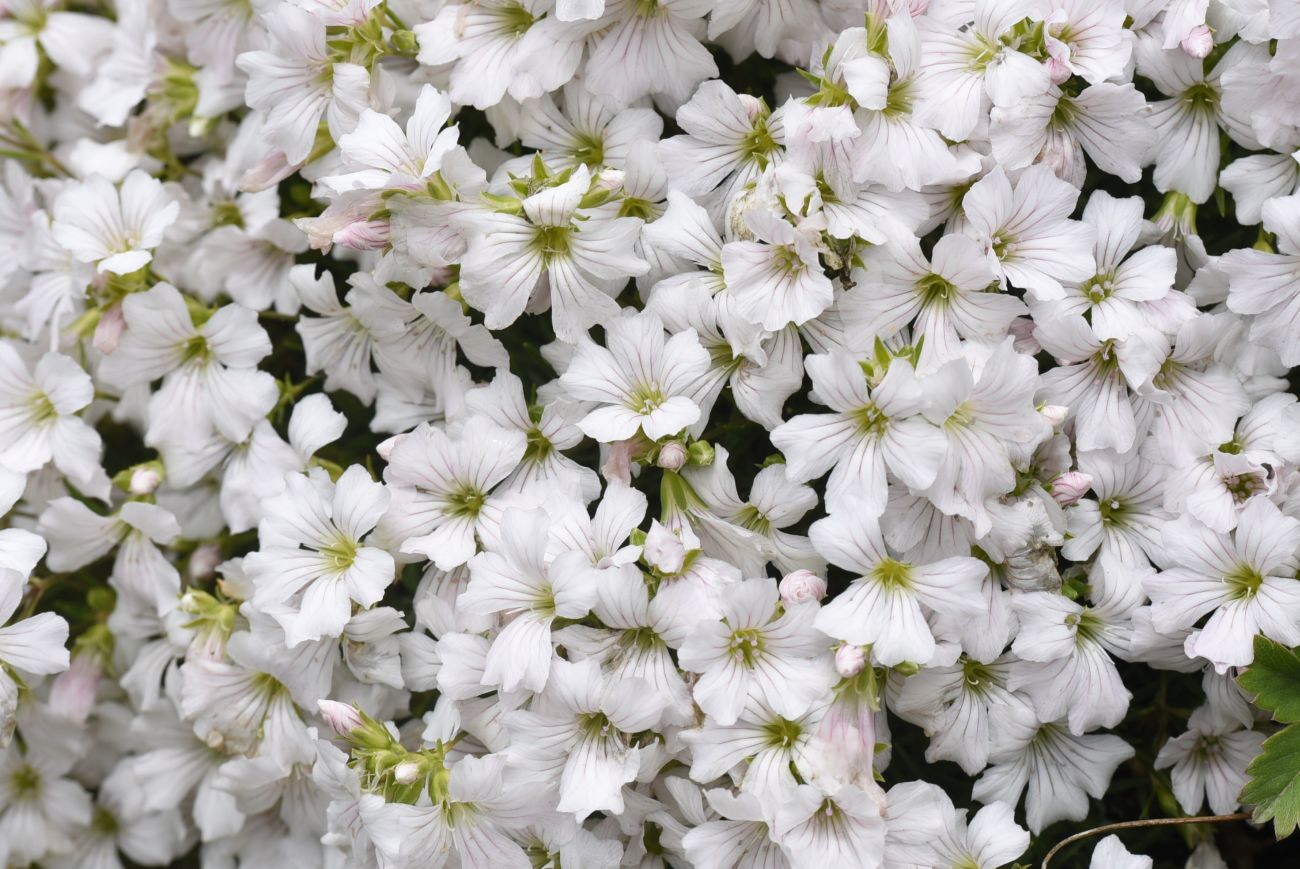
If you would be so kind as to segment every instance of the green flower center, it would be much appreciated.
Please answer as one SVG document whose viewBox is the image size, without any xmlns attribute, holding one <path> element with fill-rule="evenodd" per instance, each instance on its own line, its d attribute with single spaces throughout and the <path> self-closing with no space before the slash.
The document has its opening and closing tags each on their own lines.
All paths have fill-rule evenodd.
<svg viewBox="0 0 1300 869">
<path fill-rule="evenodd" d="M 887 589 L 904 591 L 912 588 L 912 565 L 887 557 L 871 570 L 870 578 Z"/>
<path fill-rule="evenodd" d="M 1251 600 L 1256 596 L 1264 580 L 1263 576 L 1251 566 L 1246 564 L 1240 564 L 1223 577 L 1223 581 L 1228 587 L 1230 600 Z"/>
</svg>

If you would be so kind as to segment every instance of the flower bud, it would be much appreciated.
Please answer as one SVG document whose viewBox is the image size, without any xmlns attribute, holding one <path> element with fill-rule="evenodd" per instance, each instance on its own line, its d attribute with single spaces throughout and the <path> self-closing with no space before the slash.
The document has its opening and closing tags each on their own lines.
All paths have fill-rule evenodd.
<svg viewBox="0 0 1300 869">
<path fill-rule="evenodd" d="M 69 669 L 58 675 L 51 686 L 48 703 L 51 709 L 66 719 L 83 725 L 93 708 L 102 670 L 101 658 L 94 654 L 73 654 Z"/>
<path fill-rule="evenodd" d="M 1059 429 L 1067 419 L 1069 411 L 1069 407 L 1058 405 L 1046 405 L 1040 411 L 1040 415 L 1055 429 Z"/>
<path fill-rule="evenodd" d="M 643 545 L 642 555 L 647 564 L 666 575 L 676 574 L 684 568 L 687 549 L 681 540 L 669 529 L 657 521 L 652 521 L 652 525 Z"/>
<path fill-rule="evenodd" d="M 332 242 L 354 250 L 365 251 L 382 249 L 389 243 L 390 233 L 390 223 L 385 220 L 360 220 L 346 224 L 332 235 Z"/>
<path fill-rule="evenodd" d="M 205 580 L 213 575 L 217 567 L 222 562 L 222 552 L 220 546 L 214 543 L 206 543 L 197 547 L 191 554 L 187 567 L 187 575 L 193 581 Z"/>
<path fill-rule="evenodd" d="M 625 172 L 621 170 L 609 168 L 602 168 L 599 173 L 596 180 L 596 188 L 604 190 L 614 194 L 623 188 L 625 181 Z"/>
<path fill-rule="evenodd" d="M 115 351 L 126 328 L 126 323 L 121 304 L 115 304 L 102 312 L 94 332 L 92 343 L 95 348 L 106 355 L 110 355 Z"/>
<path fill-rule="evenodd" d="M 1061 85 L 1071 77 L 1073 73 L 1069 65 L 1064 59 L 1056 57 L 1049 57 L 1044 63 L 1048 76 L 1053 85 Z"/>
<path fill-rule="evenodd" d="M 135 468 L 130 475 L 129 490 L 133 496 L 143 496 L 153 494 L 161 484 L 163 477 L 161 471 L 150 463 Z"/>
<path fill-rule="evenodd" d="M 742 105 L 748 117 L 751 121 L 758 117 L 762 110 L 762 104 L 760 100 L 752 95 L 748 94 L 739 94 L 738 98 Z"/>
<path fill-rule="evenodd" d="M 780 596 L 783 603 L 787 607 L 822 599 L 827 591 L 826 581 L 809 570 L 801 569 L 788 574 L 780 581 L 779 588 Z"/>
<path fill-rule="evenodd" d="M 835 667 L 840 676 L 844 678 L 851 678 L 862 672 L 866 665 L 866 656 L 862 647 L 857 645 L 843 644 L 836 650 L 834 658 Z"/>
<path fill-rule="evenodd" d="M 1180 46 L 1185 53 L 1197 59 L 1202 59 L 1208 56 L 1214 49 L 1214 40 L 1213 33 L 1208 25 L 1202 24 L 1193 28 L 1184 39 L 1180 42 Z"/>
<path fill-rule="evenodd" d="M 301 163 L 289 163 L 284 152 L 277 149 L 264 156 L 260 161 L 245 172 L 238 182 L 238 189 L 243 192 L 254 193 L 268 189 L 296 173 L 302 165 Z"/>
<path fill-rule="evenodd" d="M 325 721 L 338 736 L 346 738 L 363 725 L 362 719 L 358 710 L 352 705 L 321 698 L 318 702 L 319 710 Z"/>
<path fill-rule="evenodd" d="M 1053 500 L 1063 508 L 1077 503 L 1092 485 L 1093 479 L 1089 474 L 1079 471 L 1068 471 L 1058 476 L 1051 484 L 1051 493 Z"/>
<path fill-rule="evenodd" d="M 393 778 L 398 784 L 405 785 L 409 785 L 415 782 L 419 779 L 421 769 L 418 763 L 411 761 L 404 761 L 393 767 Z"/>
<path fill-rule="evenodd" d="M 656 461 L 657 466 L 666 470 L 677 471 L 686 465 L 688 457 L 686 446 L 677 441 L 671 441 L 662 447 Z"/>
</svg>

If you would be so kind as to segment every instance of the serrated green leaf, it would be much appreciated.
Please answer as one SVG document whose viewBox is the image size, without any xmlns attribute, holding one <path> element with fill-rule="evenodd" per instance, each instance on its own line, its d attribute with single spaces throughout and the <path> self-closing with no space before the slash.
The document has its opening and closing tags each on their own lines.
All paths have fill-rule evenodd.
<svg viewBox="0 0 1300 869">
<path fill-rule="evenodd" d="M 1290 835 L 1300 821 L 1300 727 L 1288 726 L 1264 741 L 1262 751 L 1250 764 L 1247 769 L 1250 780 L 1240 795 L 1243 804 L 1254 804 L 1254 820 L 1261 824 L 1273 820 L 1276 838 L 1280 839 Z"/>
<path fill-rule="evenodd" d="M 1300 722 L 1300 654 L 1262 636 L 1256 636 L 1254 642 L 1254 662 L 1237 680 L 1243 689 L 1256 695 L 1255 705 L 1273 713 L 1275 720 L 1284 723 Z"/>
</svg>

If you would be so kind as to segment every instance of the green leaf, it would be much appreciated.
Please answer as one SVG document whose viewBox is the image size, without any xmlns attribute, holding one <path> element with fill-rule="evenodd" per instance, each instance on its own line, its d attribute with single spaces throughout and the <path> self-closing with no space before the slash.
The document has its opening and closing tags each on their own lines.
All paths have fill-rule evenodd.
<svg viewBox="0 0 1300 869">
<path fill-rule="evenodd" d="M 1273 820 L 1276 838 L 1281 839 L 1291 834 L 1300 820 L 1300 727 L 1288 726 L 1264 741 L 1262 751 L 1248 766 L 1247 773 L 1251 778 L 1240 796 L 1243 803 L 1255 805 L 1254 820 L 1260 824 Z"/>
<path fill-rule="evenodd" d="M 1256 636 L 1254 642 L 1254 662 L 1237 680 L 1243 689 L 1256 695 L 1255 704 L 1261 708 L 1273 713 L 1275 720 L 1284 723 L 1300 722 L 1300 654 L 1262 636 Z"/>
</svg>

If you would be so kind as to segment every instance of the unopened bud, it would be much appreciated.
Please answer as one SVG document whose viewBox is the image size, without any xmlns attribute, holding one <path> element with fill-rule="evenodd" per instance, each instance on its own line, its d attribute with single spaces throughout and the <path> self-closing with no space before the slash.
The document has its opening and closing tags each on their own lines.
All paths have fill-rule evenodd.
<svg viewBox="0 0 1300 869">
<path fill-rule="evenodd" d="M 597 189 L 602 189 L 612 193 L 617 192 L 623 188 L 625 181 L 625 172 L 621 170 L 608 168 L 602 168 L 597 178 L 596 183 Z"/>
<path fill-rule="evenodd" d="M 349 223 L 334 233 L 331 239 L 334 243 L 354 250 L 365 251 L 382 249 L 390 242 L 390 223 L 385 220 L 361 220 Z"/>
<path fill-rule="evenodd" d="M 836 651 L 834 657 L 835 668 L 842 678 L 851 678 L 862 672 L 866 665 L 866 655 L 861 646 L 846 644 L 840 646 Z"/>
<path fill-rule="evenodd" d="M 1056 503 L 1063 507 L 1076 504 L 1092 485 L 1093 479 L 1089 474 L 1079 471 L 1069 471 L 1058 476 L 1051 484 L 1051 494 Z"/>
<path fill-rule="evenodd" d="M 740 94 L 738 97 L 749 119 L 753 120 L 758 117 L 762 110 L 762 104 L 758 97 L 748 94 Z"/>
<path fill-rule="evenodd" d="M 412 761 L 404 761 L 393 767 L 393 775 L 394 779 L 398 784 L 405 785 L 409 785 L 417 781 L 420 776 L 420 765 Z"/>
<path fill-rule="evenodd" d="M 781 600 L 785 606 L 789 606 L 821 600 L 827 592 L 826 581 L 809 570 L 799 569 L 786 575 L 779 583 L 779 589 Z"/>
<path fill-rule="evenodd" d="M 1071 77 L 1073 73 L 1069 65 L 1064 59 L 1056 57 L 1049 57 L 1044 64 L 1049 78 L 1052 83 L 1056 85 L 1061 85 Z"/>
<path fill-rule="evenodd" d="M 213 575 L 217 567 L 222 562 L 222 552 L 220 546 L 214 543 L 206 543 L 199 546 L 191 553 L 187 568 L 187 575 L 193 581 L 205 580 Z"/>
<path fill-rule="evenodd" d="M 657 466 L 665 470 L 678 471 L 686 465 L 688 458 L 688 453 L 686 447 L 678 441 L 671 441 L 661 448 L 656 461 Z"/>
<path fill-rule="evenodd" d="M 1215 44 L 1213 34 L 1208 25 L 1202 24 L 1193 28 L 1184 39 L 1180 42 L 1180 46 L 1185 53 L 1197 59 L 1202 59 L 1208 56 L 1213 50 Z"/>
<path fill-rule="evenodd" d="M 95 348 L 105 355 L 110 355 L 116 350 L 126 326 L 124 314 L 120 304 L 115 304 L 102 312 L 94 332 L 92 343 Z"/>
<path fill-rule="evenodd" d="M 348 704 L 330 700 L 324 699 L 318 701 L 318 707 L 323 718 L 333 731 L 340 737 L 349 737 L 353 731 L 361 727 L 363 722 L 359 712 L 356 708 Z"/>
<path fill-rule="evenodd" d="M 129 482 L 129 492 L 135 496 L 143 496 L 153 494 L 161 484 L 163 477 L 159 469 L 150 465 L 143 465 L 133 470 Z"/>
<path fill-rule="evenodd" d="M 1069 411 L 1069 407 L 1058 405 L 1046 405 L 1039 411 L 1043 418 L 1055 429 L 1059 429 L 1067 419 Z"/>
</svg>

